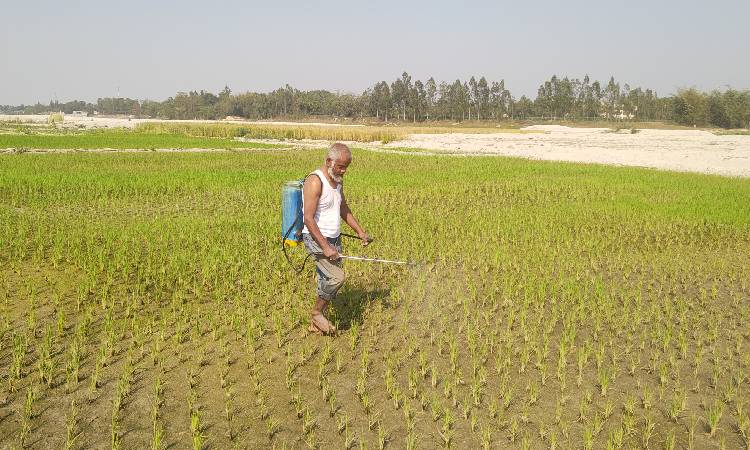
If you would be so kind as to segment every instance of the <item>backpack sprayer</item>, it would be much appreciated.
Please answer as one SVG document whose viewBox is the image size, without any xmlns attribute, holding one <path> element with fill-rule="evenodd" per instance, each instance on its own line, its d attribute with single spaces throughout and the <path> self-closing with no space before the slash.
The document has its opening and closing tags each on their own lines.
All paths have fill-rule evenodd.
<svg viewBox="0 0 750 450">
<path fill-rule="evenodd" d="M 282 236 L 281 247 L 287 260 L 296 273 L 301 273 L 304 269 L 305 264 L 311 255 L 309 253 L 298 268 L 295 266 L 288 252 L 288 248 L 292 248 L 298 246 L 302 240 L 303 219 L 302 200 L 302 188 L 305 179 L 286 182 L 282 188 Z M 343 255 L 339 255 L 340 258 L 345 259 L 369 262 L 374 262 L 390 264 L 409 265 L 414 265 L 414 263 L 403 261 L 399 261 Z M 357 236 L 345 233 L 340 234 L 344 236 L 355 239 L 362 239 Z"/>
</svg>

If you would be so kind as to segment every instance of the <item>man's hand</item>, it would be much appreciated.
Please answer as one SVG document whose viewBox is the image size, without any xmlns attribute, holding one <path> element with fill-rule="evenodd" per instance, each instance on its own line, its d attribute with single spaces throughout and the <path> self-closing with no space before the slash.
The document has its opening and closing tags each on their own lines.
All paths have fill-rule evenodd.
<svg viewBox="0 0 750 450">
<path fill-rule="evenodd" d="M 365 231 L 362 232 L 358 234 L 359 238 L 362 240 L 362 245 L 364 246 L 368 246 L 373 240 Z"/>
<path fill-rule="evenodd" d="M 323 249 L 323 253 L 325 257 L 331 261 L 335 261 L 339 259 L 339 255 L 337 250 L 333 247 L 329 245 L 327 247 Z"/>
</svg>

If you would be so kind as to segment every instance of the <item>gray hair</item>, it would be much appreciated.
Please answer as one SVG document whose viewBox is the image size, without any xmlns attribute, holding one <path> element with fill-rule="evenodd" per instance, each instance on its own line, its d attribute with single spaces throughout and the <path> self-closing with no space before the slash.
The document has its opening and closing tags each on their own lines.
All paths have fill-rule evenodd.
<svg viewBox="0 0 750 450">
<path fill-rule="evenodd" d="M 329 148 L 325 159 L 329 159 L 333 161 L 337 161 L 343 156 L 347 155 L 351 158 L 351 151 L 348 146 L 342 143 L 333 143 Z"/>
</svg>

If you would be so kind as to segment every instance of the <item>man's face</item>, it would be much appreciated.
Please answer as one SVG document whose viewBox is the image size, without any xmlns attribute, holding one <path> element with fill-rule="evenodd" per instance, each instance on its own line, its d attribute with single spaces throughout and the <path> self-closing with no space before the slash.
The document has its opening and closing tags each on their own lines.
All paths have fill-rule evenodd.
<svg viewBox="0 0 750 450">
<path fill-rule="evenodd" d="M 329 176 L 337 183 L 341 183 L 348 167 L 351 162 L 351 156 L 347 156 L 334 160 L 326 160 L 327 168 Z"/>
</svg>

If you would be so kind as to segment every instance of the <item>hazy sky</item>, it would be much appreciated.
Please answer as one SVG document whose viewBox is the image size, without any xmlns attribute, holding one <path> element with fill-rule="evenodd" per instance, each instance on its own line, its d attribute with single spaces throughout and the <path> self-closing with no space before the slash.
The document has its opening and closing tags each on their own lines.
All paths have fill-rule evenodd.
<svg viewBox="0 0 750 450">
<path fill-rule="evenodd" d="M 380 80 L 391 81 L 407 70 L 414 79 L 466 80 L 473 75 L 504 81 L 514 95 L 535 95 L 538 85 L 554 74 L 605 80 L 612 74 L 620 83 L 652 88 L 664 96 L 681 87 L 750 89 L 750 0 L 680 1 L 675 0 L 612 2 L 578 1 L 436 1 L 306 2 L 97 0 L 0 1 L 0 104 L 46 103 L 55 97 L 62 101 L 120 95 L 132 98 L 162 100 L 180 91 L 205 89 L 216 93 L 226 84 L 235 92 L 268 91 L 287 83 L 301 89 L 330 89 L 358 93 Z"/>
</svg>

